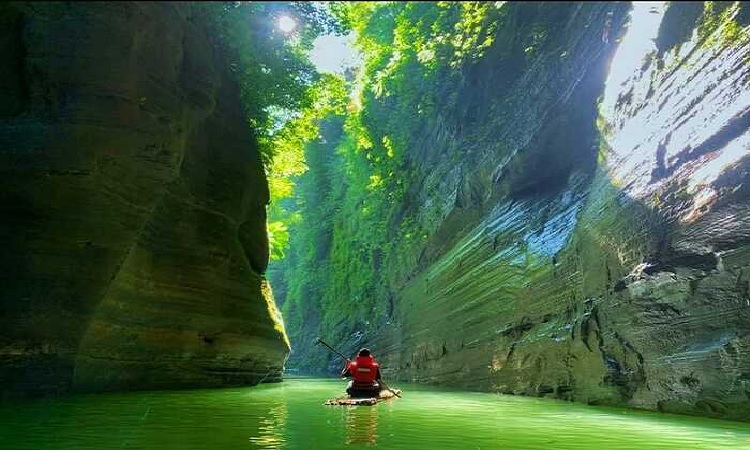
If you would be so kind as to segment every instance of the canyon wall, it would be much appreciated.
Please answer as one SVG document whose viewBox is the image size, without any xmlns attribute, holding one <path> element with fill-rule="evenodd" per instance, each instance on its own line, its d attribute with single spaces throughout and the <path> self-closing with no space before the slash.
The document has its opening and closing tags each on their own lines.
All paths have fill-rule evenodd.
<svg viewBox="0 0 750 450">
<path fill-rule="evenodd" d="M 462 70 L 465 83 L 454 87 L 462 108 L 455 119 L 440 113 L 422 118 L 404 158 L 411 169 L 404 202 L 386 222 L 398 224 L 408 220 L 419 224 L 419 242 L 397 240 L 386 256 L 370 259 L 382 281 L 374 289 L 361 291 L 361 297 L 374 297 L 378 306 L 352 319 L 327 312 L 321 317 L 310 315 L 291 331 L 293 347 L 303 349 L 291 359 L 299 370 L 320 371 L 322 357 L 333 371 L 339 364 L 310 343 L 316 333 L 341 342 L 347 353 L 367 344 L 382 361 L 388 378 L 492 391 L 746 420 L 750 419 L 750 252 L 750 157 L 750 45 L 747 7 L 739 3 L 660 2 L 654 3 L 571 3 L 539 10 L 559 13 L 552 36 L 520 73 L 509 77 L 507 61 L 523 30 L 499 29 L 494 43 L 477 63 Z M 519 23 L 538 4 L 505 4 Z M 362 301 L 354 296 L 340 296 L 332 302 Z M 331 257 L 331 270 L 347 270 Z M 382 104 L 392 104 L 399 98 L 384 98 Z"/>
<path fill-rule="evenodd" d="M 0 181 L 3 253 L 0 263 L 2 277 L 0 330 L 0 373 L 3 395 L 99 390 L 239 385 L 278 380 L 289 348 L 263 275 L 268 261 L 265 210 L 269 191 L 256 144 L 244 117 L 237 83 L 204 13 L 191 3 L 160 3 L 8 3 L 0 6 L 3 34 L 0 46 L 5 59 L 0 72 Z"/>
</svg>

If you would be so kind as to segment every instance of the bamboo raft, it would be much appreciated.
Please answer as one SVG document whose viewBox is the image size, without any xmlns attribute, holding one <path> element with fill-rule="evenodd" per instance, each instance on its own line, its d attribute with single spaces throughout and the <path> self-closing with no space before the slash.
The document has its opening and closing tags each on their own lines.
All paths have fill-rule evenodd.
<svg viewBox="0 0 750 450">
<path fill-rule="evenodd" d="M 395 393 L 389 390 L 385 389 L 380 392 L 378 397 L 361 398 L 341 397 L 327 400 L 323 405 L 336 406 L 372 406 L 382 401 L 388 400 L 401 394 L 401 390 L 395 388 Z"/>
</svg>

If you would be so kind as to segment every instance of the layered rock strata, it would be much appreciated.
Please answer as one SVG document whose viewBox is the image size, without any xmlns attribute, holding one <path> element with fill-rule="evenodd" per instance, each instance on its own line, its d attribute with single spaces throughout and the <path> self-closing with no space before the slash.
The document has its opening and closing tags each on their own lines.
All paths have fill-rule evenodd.
<svg viewBox="0 0 750 450">
<path fill-rule="evenodd" d="M 0 9 L 4 33 L 0 46 L 6 62 L 0 70 L 0 179 L 3 255 L 0 259 L 2 315 L 0 319 L 0 377 L 4 394 L 62 392 L 69 390 L 131 389 L 237 385 L 278 379 L 288 348 L 263 277 L 268 258 L 265 228 L 265 206 L 268 200 L 267 182 L 239 100 L 239 90 L 228 69 L 227 57 L 213 43 L 207 19 L 192 5 L 181 3 L 59 3 L 4 4 Z"/>
<path fill-rule="evenodd" d="M 367 344 L 381 357 L 389 378 L 475 389 L 750 420 L 750 360 L 745 351 L 750 343 L 750 200 L 748 186 L 750 163 L 750 75 L 747 7 L 740 3 L 637 3 L 573 3 L 562 7 L 551 41 L 516 78 L 509 77 L 502 56 L 512 51 L 514 30 L 502 29 L 479 63 L 463 69 L 464 79 L 476 81 L 456 87 L 465 114 L 453 120 L 440 114 L 422 119 L 406 158 L 415 170 L 408 188 L 408 202 L 396 214 L 418 223 L 428 238 L 414 251 L 398 255 L 399 267 L 380 267 L 388 293 L 378 300 L 386 317 L 362 316 L 356 329 L 340 330 L 332 318 L 321 331 L 316 323 L 303 323 L 299 336 L 327 330 L 347 345 L 346 352 Z M 531 5 L 514 4 L 507 14 L 522 16 Z"/>
<path fill-rule="evenodd" d="M 508 99 L 519 115 L 499 127 L 498 139 L 512 144 L 504 153 L 485 151 L 475 164 L 432 175 L 453 181 L 442 185 L 447 198 L 455 198 L 425 251 L 426 265 L 398 292 L 395 325 L 379 335 L 389 342 L 388 363 L 407 379 L 518 394 L 545 396 L 601 404 L 614 404 L 743 420 L 750 420 L 750 360 L 744 350 L 750 345 L 750 264 L 749 129 L 750 97 L 747 30 L 727 41 L 728 29 L 748 26 L 738 21 L 738 7 L 700 35 L 697 14 L 687 23 L 673 19 L 695 6 L 673 2 L 672 6 L 636 4 L 605 78 L 598 33 L 580 34 L 579 46 L 570 51 L 572 64 L 559 67 L 547 61 L 515 84 L 513 92 L 535 92 L 533 98 L 519 96 Z M 688 39 L 665 49 L 657 48 L 681 26 Z M 599 100 L 599 126 L 593 129 Z"/>
</svg>

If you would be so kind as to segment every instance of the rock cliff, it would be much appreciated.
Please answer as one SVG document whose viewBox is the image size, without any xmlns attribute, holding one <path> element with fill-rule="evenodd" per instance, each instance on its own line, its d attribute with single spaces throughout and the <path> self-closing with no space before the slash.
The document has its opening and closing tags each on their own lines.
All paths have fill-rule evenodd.
<svg viewBox="0 0 750 450">
<path fill-rule="evenodd" d="M 239 89 L 230 72 L 226 58 L 212 38 L 209 23 L 194 5 L 183 3 L 11 3 L 0 6 L 3 34 L 0 43 L 4 60 L 0 74 L 0 182 L 3 254 L 0 260 L 2 314 L 0 321 L 0 376 L 4 395 L 89 390 L 238 385 L 279 379 L 288 348 L 264 277 L 268 257 L 265 217 L 268 189 L 257 148 L 240 105 Z"/>
<path fill-rule="evenodd" d="M 458 170 L 447 197 L 456 199 L 427 249 L 428 263 L 399 293 L 396 327 L 382 334 L 391 339 L 390 363 L 412 379 L 529 395 L 543 395 L 598 404 L 615 404 L 748 420 L 750 416 L 747 377 L 750 361 L 743 350 L 749 344 L 748 248 L 748 190 L 749 146 L 748 41 L 718 43 L 727 21 L 704 35 L 688 32 L 694 38 L 662 52 L 634 41 L 657 39 L 663 6 L 648 12 L 642 4 L 632 12 L 632 20 L 610 62 L 596 30 L 571 33 L 581 39 L 569 62 L 557 67 L 549 60 L 524 75 L 513 91 L 534 93 L 533 100 L 523 96 L 509 98 L 514 110 L 529 115 L 508 120 L 498 136 L 513 146 L 505 154 L 487 151 L 476 160 L 482 163 Z M 598 95 L 602 95 L 600 130 L 594 129 Z M 690 7 L 675 2 L 665 13 L 673 16 Z M 479 201 L 464 200 L 471 188 L 478 192 Z M 465 220 L 476 209 L 481 221 Z M 601 67 L 607 61 L 610 75 Z"/>
<path fill-rule="evenodd" d="M 465 83 L 456 90 L 464 111 L 457 121 L 436 114 L 421 121 L 405 157 L 414 170 L 406 188 L 408 201 L 387 221 L 416 221 L 426 233 L 422 243 L 400 242 L 400 254 L 378 265 L 384 288 L 375 291 L 379 307 L 350 322 L 329 312 L 290 331 L 293 337 L 327 333 L 348 344 L 347 352 L 369 344 L 394 378 L 508 393 L 552 397 L 596 404 L 612 404 L 745 420 L 750 419 L 750 362 L 746 350 L 750 344 L 750 190 L 750 123 L 748 11 L 741 3 L 585 3 L 560 6 L 553 43 L 540 48 L 532 63 L 510 78 L 502 57 L 514 43 L 513 31 L 503 30 L 478 64 L 464 70 Z M 293 360 L 300 369 L 316 369 L 318 355 Z M 520 19 L 530 4 L 515 5 L 507 13 Z M 307 342 L 299 342 L 303 355 L 317 355 Z"/>
</svg>

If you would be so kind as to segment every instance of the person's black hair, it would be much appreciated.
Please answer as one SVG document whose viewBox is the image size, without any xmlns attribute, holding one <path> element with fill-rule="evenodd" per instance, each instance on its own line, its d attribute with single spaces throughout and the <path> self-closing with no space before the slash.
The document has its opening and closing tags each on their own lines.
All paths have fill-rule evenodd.
<svg viewBox="0 0 750 450">
<path fill-rule="evenodd" d="M 361 348 L 358 354 L 358 356 L 364 357 L 372 355 L 371 354 L 370 350 L 366 348 Z"/>
</svg>

